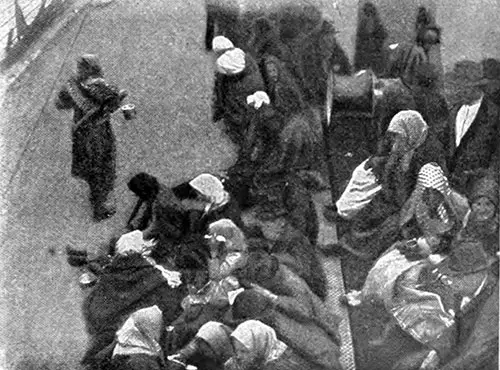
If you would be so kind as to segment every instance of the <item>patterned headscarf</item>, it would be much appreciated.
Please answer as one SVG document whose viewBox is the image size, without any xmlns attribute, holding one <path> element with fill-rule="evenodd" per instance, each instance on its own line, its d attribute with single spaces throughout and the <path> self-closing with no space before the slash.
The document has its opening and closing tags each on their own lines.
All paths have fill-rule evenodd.
<svg viewBox="0 0 500 370">
<path fill-rule="evenodd" d="M 403 140 L 402 145 L 399 149 L 403 155 L 402 162 L 403 170 L 408 170 L 411 159 L 415 150 L 424 143 L 427 137 L 428 130 L 428 126 L 421 115 L 421 114 L 416 111 L 410 110 L 405 110 L 399 112 L 394 116 L 389 124 L 387 131 L 398 134 Z"/>
<path fill-rule="evenodd" d="M 442 169 L 435 163 L 428 163 L 421 168 L 418 175 L 416 187 L 408 200 L 403 207 L 401 211 L 400 225 L 406 224 L 412 217 L 416 217 L 418 223 L 424 235 L 439 235 L 451 229 L 454 225 L 455 220 L 454 217 L 458 212 L 451 189 Z M 438 220 L 431 218 L 429 206 L 424 201 L 422 197 L 426 189 L 434 189 L 444 196 L 444 200 L 437 208 Z M 455 213 L 450 215 L 448 209 Z"/>
<path fill-rule="evenodd" d="M 216 62 L 217 71 L 222 74 L 229 75 L 233 75 L 237 74 L 241 72 L 245 69 L 246 65 L 245 58 L 245 52 L 239 48 L 235 48 L 227 51 L 218 58 Z"/>
<path fill-rule="evenodd" d="M 220 54 L 225 52 L 226 51 L 234 48 L 234 44 L 227 38 L 223 36 L 216 36 L 212 41 L 212 49 L 215 53 Z"/>
<path fill-rule="evenodd" d="M 489 200 L 498 208 L 499 202 L 499 190 L 497 181 L 490 176 L 486 176 L 479 179 L 474 183 L 470 198 L 472 202 L 481 197 L 485 197 Z"/>
<path fill-rule="evenodd" d="M 264 359 L 265 363 L 270 362 L 279 358 L 287 348 L 286 344 L 277 339 L 275 330 L 259 321 L 255 320 L 248 320 L 241 324 L 232 332 L 231 337 L 239 342 L 252 353 L 258 357 Z"/>
<path fill-rule="evenodd" d="M 403 137 L 405 141 L 405 145 L 403 149 L 408 152 L 416 149 L 425 142 L 428 130 L 428 126 L 419 112 L 411 110 L 404 110 L 396 114 L 392 119 L 387 130 L 389 132 L 397 133 Z"/>
<path fill-rule="evenodd" d="M 99 60 L 97 56 L 93 54 L 84 54 L 79 58 L 77 62 L 78 66 L 83 66 L 88 73 L 88 75 L 86 76 L 81 76 L 86 78 L 91 76 L 96 77 L 103 77 L 102 67 L 101 66 Z"/>
<path fill-rule="evenodd" d="M 145 354 L 155 356 L 160 356 L 162 350 L 159 344 L 162 330 L 162 313 L 157 305 L 145 308 L 133 312 L 116 334 L 117 344 L 114 349 L 113 356 L 120 355 Z"/>
</svg>

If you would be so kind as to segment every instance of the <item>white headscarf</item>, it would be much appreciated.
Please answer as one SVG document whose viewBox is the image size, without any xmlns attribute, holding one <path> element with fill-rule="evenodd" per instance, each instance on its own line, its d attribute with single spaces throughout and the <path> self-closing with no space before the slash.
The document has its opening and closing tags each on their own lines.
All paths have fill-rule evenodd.
<svg viewBox="0 0 500 370">
<path fill-rule="evenodd" d="M 212 41 L 212 49 L 215 53 L 220 54 L 225 52 L 226 51 L 234 48 L 234 44 L 227 38 L 223 36 L 216 36 Z"/>
<path fill-rule="evenodd" d="M 247 251 L 247 246 L 244 234 L 241 230 L 232 220 L 228 219 L 220 219 L 210 224 L 208 228 L 209 233 L 218 237 L 220 241 L 224 241 L 227 251 Z"/>
<path fill-rule="evenodd" d="M 218 178 L 210 174 L 205 173 L 198 176 L 189 182 L 190 186 L 201 194 L 209 199 L 211 203 L 216 205 L 220 205 L 227 201 L 228 193 L 226 192 L 222 183 Z"/>
<path fill-rule="evenodd" d="M 412 110 L 404 110 L 395 115 L 390 122 L 387 131 L 399 134 L 404 141 L 401 149 L 403 152 L 402 166 L 403 170 L 407 171 L 415 150 L 423 144 L 427 138 L 428 128 L 427 124 L 419 112 Z"/>
<path fill-rule="evenodd" d="M 120 255 L 125 255 L 133 253 L 137 253 L 142 254 L 149 252 L 156 243 L 154 240 L 150 240 L 146 241 L 143 238 L 143 232 L 139 230 L 136 230 L 125 234 L 120 237 L 116 244 L 116 253 Z"/>
<path fill-rule="evenodd" d="M 244 70 L 246 65 L 245 60 L 245 52 L 238 48 L 233 48 L 235 49 L 228 50 L 217 59 L 216 64 L 217 71 L 222 74 L 228 75 L 232 75 L 240 73 Z"/>
<path fill-rule="evenodd" d="M 160 340 L 162 329 L 162 313 L 157 305 L 145 308 L 133 312 L 116 334 L 117 344 L 113 352 L 113 356 L 120 355 L 145 354 L 155 356 L 160 356 L 161 352 Z"/>
<path fill-rule="evenodd" d="M 264 359 L 266 364 L 279 358 L 287 348 L 286 344 L 277 339 L 275 330 L 259 321 L 255 320 L 248 320 L 241 324 L 232 332 L 231 337 L 238 341 L 252 353 L 258 357 Z"/>
</svg>

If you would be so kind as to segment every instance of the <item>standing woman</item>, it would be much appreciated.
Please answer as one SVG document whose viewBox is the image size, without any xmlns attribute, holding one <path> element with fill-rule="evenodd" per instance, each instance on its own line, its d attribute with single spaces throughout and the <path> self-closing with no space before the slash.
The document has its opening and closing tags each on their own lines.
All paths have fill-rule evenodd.
<svg viewBox="0 0 500 370">
<path fill-rule="evenodd" d="M 379 15 L 377 9 L 374 4 L 370 2 L 366 2 L 359 16 L 356 39 L 356 48 L 354 62 L 354 66 L 356 71 L 364 69 L 372 69 L 377 75 L 383 71 L 383 48 L 385 40 L 387 37 L 387 32 Z"/>
<path fill-rule="evenodd" d="M 407 43 L 395 44 L 390 45 L 391 52 L 388 63 L 387 77 L 399 78 L 409 87 L 416 85 L 416 73 L 417 67 L 423 64 L 430 63 L 429 52 L 434 45 L 440 44 L 441 34 L 440 27 L 429 25 L 418 29 L 414 44 Z"/>
<path fill-rule="evenodd" d="M 112 216 L 115 212 L 114 205 L 106 204 L 109 195 L 113 190 L 116 168 L 116 151 L 115 140 L 110 121 L 110 115 L 119 108 L 120 103 L 126 97 L 126 92 L 106 83 L 97 55 L 86 54 L 77 59 L 77 73 L 70 78 L 60 91 L 55 104 L 58 109 L 74 109 L 72 133 L 72 163 L 71 174 L 84 180 L 90 185 L 90 201 L 93 208 L 93 219 L 98 222 Z"/>
</svg>

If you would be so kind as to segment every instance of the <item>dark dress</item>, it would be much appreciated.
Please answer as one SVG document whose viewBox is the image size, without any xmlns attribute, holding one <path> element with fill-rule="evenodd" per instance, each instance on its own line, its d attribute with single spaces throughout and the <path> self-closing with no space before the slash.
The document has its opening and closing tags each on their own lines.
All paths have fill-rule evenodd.
<svg viewBox="0 0 500 370">
<path fill-rule="evenodd" d="M 445 98 L 437 88 L 415 87 L 412 90 L 414 99 L 416 106 L 416 110 L 421 114 L 428 126 L 428 134 L 425 143 L 417 149 L 416 156 L 422 164 L 433 162 L 438 163 L 443 170 L 447 173 L 447 168 L 445 148 L 447 144 L 446 132 L 449 120 L 449 109 Z"/>
<path fill-rule="evenodd" d="M 171 189 L 160 183 L 157 196 L 154 199 L 143 201 L 143 212 L 129 221 L 129 228 L 143 230 L 145 239 L 156 239 L 158 242 L 153 253 L 158 258 L 173 256 L 176 252 L 176 247 L 181 241 L 189 229 L 188 214 Z"/>
<path fill-rule="evenodd" d="M 248 52 L 245 56 L 245 68 L 242 72 L 235 75 L 230 75 L 216 74 L 215 86 L 214 122 L 223 117 L 228 134 L 232 141 L 239 145 L 243 143 L 245 134 L 255 109 L 247 104 L 247 96 L 254 94 L 257 91 L 265 91 L 265 85 L 256 61 Z"/>
<path fill-rule="evenodd" d="M 249 192 L 250 192 L 251 204 L 255 206 L 259 212 L 263 212 L 273 217 L 285 217 L 293 227 L 307 237 L 311 245 L 316 245 L 317 237 L 319 228 L 319 224 L 314 203 L 311 195 L 304 182 L 296 174 L 292 173 L 281 172 L 259 177 L 251 186 Z"/>
<path fill-rule="evenodd" d="M 303 234 L 294 228 L 287 226 L 280 237 L 271 247 L 270 252 L 276 256 L 281 263 L 287 266 L 300 276 L 308 285 L 315 294 L 323 300 L 326 299 L 327 291 L 327 282 L 323 267 L 319 258 L 317 250 Z"/>
<path fill-rule="evenodd" d="M 157 305 L 163 313 L 164 321 L 167 323 L 172 321 L 182 310 L 180 304 L 182 299 L 186 293 L 184 285 L 176 289 L 171 288 L 161 273 L 151 265 L 139 254 L 115 257 L 110 266 L 106 268 L 96 284 L 85 299 L 83 305 L 83 315 L 85 319 L 87 331 L 90 337 L 90 344 L 81 363 L 91 369 L 99 368 L 98 365 L 107 349 L 113 342 L 116 332 L 130 314 L 141 308 Z"/>
<path fill-rule="evenodd" d="M 116 148 L 115 139 L 110 121 L 110 113 L 117 109 L 122 98 L 119 91 L 116 87 L 109 85 L 101 78 L 92 78 L 82 81 L 72 77 L 63 87 L 59 93 L 56 102 L 57 109 L 74 109 L 73 120 L 75 124 L 72 130 L 72 157 L 71 174 L 88 182 L 90 189 L 90 200 L 96 213 L 100 213 L 114 185 L 116 166 Z"/>
<path fill-rule="evenodd" d="M 350 69 L 348 60 L 335 38 L 335 30 L 329 22 L 324 21 L 322 27 L 318 30 L 311 33 L 302 43 L 300 51 L 300 65 L 302 76 L 301 86 L 303 90 L 306 102 L 314 106 L 323 106 L 326 98 L 328 71 L 333 70 L 339 74 L 348 74 Z"/>
<path fill-rule="evenodd" d="M 305 282 L 295 272 L 284 265 L 280 265 L 275 275 L 261 284 L 263 288 L 267 289 L 278 296 L 273 307 L 259 304 L 259 298 L 255 297 L 255 305 L 240 305 L 243 300 L 254 295 L 252 290 L 241 293 L 242 297 L 236 302 L 232 312 L 238 311 L 237 317 L 244 319 L 254 319 L 259 320 L 275 329 L 278 339 L 285 343 L 288 347 L 305 360 L 320 368 L 327 369 L 342 369 L 339 362 L 340 348 L 340 339 L 338 330 L 339 318 L 330 312 L 322 301 L 313 293 Z M 245 298 L 243 294 L 251 294 Z"/>
<path fill-rule="evenodd" d="M 359 15 L 357 32 L 356 37 L 356 44 L 354 62 L 355 70 L 371 69 L 377 74 L 383 73 L 384 67 L 384 63 L 383 48 L 387 33 L 382 22 L 375 6 L 367 1 L 363 7 L 362 13 Z"/>
</svg>

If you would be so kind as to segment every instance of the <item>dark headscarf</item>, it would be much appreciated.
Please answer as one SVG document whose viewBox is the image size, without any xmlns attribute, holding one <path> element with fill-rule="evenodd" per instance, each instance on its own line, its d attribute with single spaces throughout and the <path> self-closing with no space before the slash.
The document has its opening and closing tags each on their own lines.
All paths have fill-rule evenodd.
<svg viewBox="0 0 500 370">
<path fill-rule="evenodd" d="M 235 320 L 246 320 L 254 318 L 258 318 L 262 316 L 267 314 L 272 307 L 272 305 L 268 299 L 263 296 L 263 295 L 252 289 L 247 289 L 238 295 L 235 299 L 232 310 L 233 318 Z"/>
<path fill-rule="evenodd" d="M 476 181 L 471 192 L 470 198 L 472 203 L 477 199 L 481 197 L 484 197 L 491 201 L 497 209 L 499 204 L 499 187 L 497 183 L 494 178 L 488 176 L 479 179 Z"/>
<path fill-rule="evenodd" d="M 91 77 L 103 77 L 102 67 L 101 66 L 99 60 L 97 56 L 93 54 L 84 54 L 78 59 L 77 64 L 79 67 L 83 67 L 86 72 L 86 76 L 80 76 L 84 78 Z"/>
<path fill-rule="evenodd" d="M 132 177 L 132 179 L 127 183 L 128 187 L 131 191 L 142 199 L 146 200 L 154 198 L 158 194 L 159 188 L 159 183 L 156 177 L 153 176 L 146 173 L 141 172 Z"/>
</svg>

